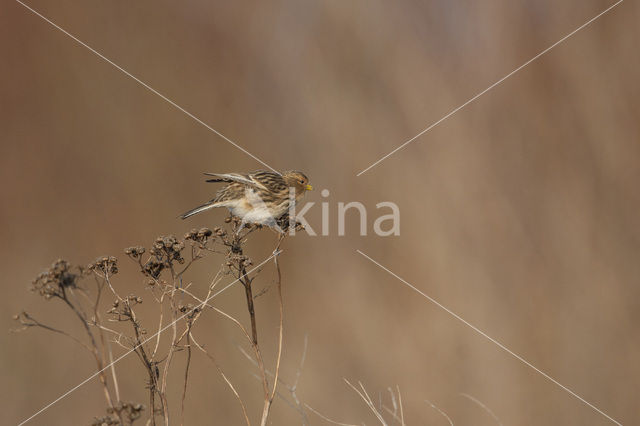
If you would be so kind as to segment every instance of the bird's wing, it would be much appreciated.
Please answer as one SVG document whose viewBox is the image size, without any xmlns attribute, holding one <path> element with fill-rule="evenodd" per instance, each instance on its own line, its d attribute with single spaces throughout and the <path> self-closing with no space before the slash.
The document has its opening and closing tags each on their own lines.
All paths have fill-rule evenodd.
<svg viewBox="0 0 640 426">
<path fill-rule="evenodd" d="M 230 183 L 235 182 L 247 185 L 253 188 L 269 192 L 279 192 L 287 190 L 287 185 L 286 183 L 280 174 L 269 171 L 259 170 L 248 174 L 230 173 L 205 173 L 205 175 L 215 177 L 211 179 L 207 179 L 207 182 L 226 182 Z"/>
<path fill-rule="evenodd" d="M 273 172 L 260 170 L 262 171 L 251 172 L 248 176 L 255 184 L 257 186 L 266 191 L 273 193 L 277 193 L 288 190 L 287 184 L 281 175 Z"/>
<path fill-rule="evenodd" d="M 208 182 L 226 182 L 230 183 L 232 182 L 236 182 L 252 186 L 256 186 L 256 184 L 250 177 L 250 175 L 244 175 L 236 173 L 226 173 L 222 174 L 216 173 L 211 173 L 205 172 L 204 174 L 208 176 L 213 176 L 214 178 L 205 180 Z"/>
</svg>

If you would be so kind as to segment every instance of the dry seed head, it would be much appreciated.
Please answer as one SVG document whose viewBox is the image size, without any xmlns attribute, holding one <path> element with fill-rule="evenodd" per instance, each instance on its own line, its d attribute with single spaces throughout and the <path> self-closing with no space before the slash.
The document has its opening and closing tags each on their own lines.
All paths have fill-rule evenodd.
<svg viewBox="0 0 640 426">
<path fill-rule="evenodd" d="M 141 246 L 133 246 L 126 249 L 125 250 L 125 254 L 134 259 L 137 259 L 145 253 L 145 248 Z"/>
<path fill-rule="evenodd" d="M 76 287 L 79 276 L 78 274 L 71 272 L 71 265 L 66 261 L 58 258 L 47 271 L 41 273 L 33 280 L 31 290 L 38 293 L 47 300 L 51 299 L 53 297 L 63 297 L 65 288 L 70 287 Z"/>
</svg>

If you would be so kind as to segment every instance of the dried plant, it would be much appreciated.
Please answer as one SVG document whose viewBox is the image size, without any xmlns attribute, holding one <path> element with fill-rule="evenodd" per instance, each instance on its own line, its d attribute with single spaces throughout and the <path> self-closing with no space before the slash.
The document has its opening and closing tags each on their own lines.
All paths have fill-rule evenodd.
<svg viewBox="0 0 640 426">
<path fill-rule="evenodd" d="M 402 398 L 399 386 L 396 386 L 395 390 L 389 387 L 387 389 L 389 393 L 392 408 L 384 404 L 382 393 L 377 394 L 379 399 L 377 406 L 374 402 L 362 382 L 358 381 L 358 387 L 345 378 L 344 381 L 365 403 L 369 410 L 382 426 L 389 426 L 396 423 L 400 426 L 407 426 L 408 424 L 405 420 Z M 503 424 L 490 408 L 476 398 L 466 393 L 461 393 L 460 395 L 470 400 L 479 406 L 491 416 L 499 426 Z M 355 424 L 336 421 L 321 413 L 307 404 L 304 404 L 308 410 L 312 412 L 322 419 L 331 424 L 342 426 L 358 426 Z M 450 426 L 455 425 L 448 414 L 429 400 L 423 400 L 432 408 L 447 421 Z M 382 413 L 385 412 L 391 417 L 391 420 L 387 420 Z"/>
<path fill-rule="evenodd" d="M 277 242 L 272 256 L 253 268 L 253 262 L 244 252 L 250 234 L 262 227 L 258 225 L 243 226 L 238 218 L 228 217 L 223 227 L 194 229 L 180 239 L 170 235 L 158 237 L 148 250 L 141 246 L 130 247 L 125 250 L 126 256 L 136 263 L 145 281 L 146 299 L 157 306 L 157 318 L 153 321 L 143 320 L 138 312 L 144 298 L 137 294 L 122 295 L 113 281 L 119 270 L 116 257 L 102 257 L 85 267 L 75 267 L 65 260 L 59 260 L 33 281 L 32 290 L 47 300 L 57 300 L 75 316 L 82 326 L 83 335 L 78 336 L 40 321 L 24 311 L 14 317 L 22 325 L 17 331 L 35 327 L 59 334 L 75 342 L 91 354 L 96 363 L 98 379 L 107 404 L 106 415 L 94 419 L 91 425 L 130 425 L 146 416 L 148 425 L 177 423 L 170 411 L 168 396 L 169 383 L 168 378 L 178 352 L 185 358 L 184 378 L 180 385 L 181 393 L 179 421 L 184 425 L 184 415 L 192 357 L 196 352 L 204 354 L 214 365 L 216 370 L 238 401 L 246 424 L 251 425 L 248 408 L 229 378 L 223 371 L 212 352 L 199 342 L 194 333 L 194 326 L 205 312 L 215 312 L 235 324 L 246 339 L 253 352 L 252 360 L 258 368 L 263 398 L 259 424 L 266 425 L 277 390 L 283 344 L 283 306 L 281 275 L 278 259 L 285 233 L 277 234 Z M 274 373 L 266 370 L 258 337 L 257 321 L 254 304 L 253 283 L 263 266 L 272 259 L 275 263 L 277 296 L 279 304 L 279 318 L 278 345 Z M 130 353 L 135 353 L 145 373 L 148 393 L 148 405 L 122 400 L 114 363 Z M 222 255 L 225 261 L 204 293 L 199 295 L 184 283 L 184 276 L 192 264 L 210 255 Z M 237 281 L 244 287 L 250 326 L 250 331 L 234 316 L 223 311 L 212 303 L 212 299 Z M 114 361 L 112 344 L 118 345 L 128 351 Z M 217 285 L 229 275 L 234 281 L 218 291 Z M 163 331 L 168 331 L 168 342 L 163 342 Z M 279 219 L 285 230 L 289 227 L 284 219 Z"/>
</svg>

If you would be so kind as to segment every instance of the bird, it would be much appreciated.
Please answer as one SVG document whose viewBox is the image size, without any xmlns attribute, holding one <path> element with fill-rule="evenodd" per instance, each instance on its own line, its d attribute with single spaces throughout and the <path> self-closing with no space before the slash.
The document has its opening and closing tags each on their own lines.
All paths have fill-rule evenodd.
<svg viewBox="0 0 640 426">
<path fill-rule="evenodd" d="M 205 182 L 226 182 L 227 184 L 218 191 L 213 199 L 180 215 L 181 220 L 216 207 L 227 207 L 232 215 L 240 218 L 243 224 L 258 224 L 276 227 L 278 218 L 282 217 L 290 208 L 290 204 L 294 204 L 304 196 L 305 192 L 313 189 L 307 176 L 299 171 L 286 171 L 281 174 L 272 171 L 259 170 L 247 173 L 203 173 L 211 178 Z"/>
</svg>

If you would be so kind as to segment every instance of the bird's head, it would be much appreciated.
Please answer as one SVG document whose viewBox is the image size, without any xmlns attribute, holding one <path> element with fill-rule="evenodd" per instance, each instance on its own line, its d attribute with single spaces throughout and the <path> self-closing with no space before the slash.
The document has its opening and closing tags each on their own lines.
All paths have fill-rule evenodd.
<svg viewBox="0 0 640 426">
<path fill-rule="evenodd" d="M 285 181 L 290 188 L 295 188 L 296 198 L 302 196 L 305 192 L 313 189 L 309 183 L 309 179 L 306 175 L 299 171 L 285 171 L 282 176 Z"/>
</svg>

